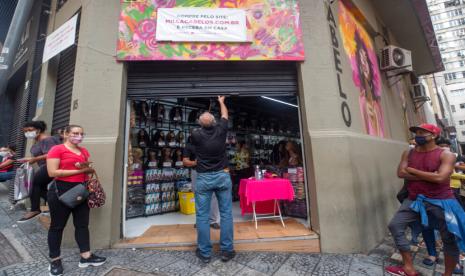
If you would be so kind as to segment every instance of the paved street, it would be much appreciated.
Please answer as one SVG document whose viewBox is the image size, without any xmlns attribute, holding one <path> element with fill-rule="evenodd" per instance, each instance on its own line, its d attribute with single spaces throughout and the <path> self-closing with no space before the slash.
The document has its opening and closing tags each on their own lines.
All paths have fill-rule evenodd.
<svg viewBox="0 0 465 276">
<path fill-rule="evenodd" d="M 281 275 L 285 276 L 296 275 L 371 275 L 383 275 L 383 266 L 390 265 L 397 262 L 390 257 L 395 253 L 391 239 L 387 237 L 384 242 L 372 251 L 369 255 L 317 254 L 257 253 L 253 252 L 239 253 L 233 261 L 224 264 L 216 256 L 209 265 L 201 264 L 191 251 L 140 250 L 120 249 L 97 250 L 97 254 L 108 257 L 108 262 L 101 267 L 82 269 L 78 268 L 78 250 L 74 248 L 66 248 L 62 250 L 62 256 L 64 260 L 65 275 L 107 275 L 111 276 L 160 275 L 245 275 Z M 0 186 L 0 275 L 48 275 L 47 244 L 46 231 L 37 220 L 17 226 L 16 221 L 25 211 L 20 208 L 12 209 L 6 198 L 6 191 L 2 183 Z M 424 275 L 439 275 L 444 270 L 443 265 L 439 264 L 434 270 L 418 265 L 419 271 Z M 415 262 L 420 264 L 425 254 L 425 249 L 419 249 L 415 256 Z"/>
</svg>

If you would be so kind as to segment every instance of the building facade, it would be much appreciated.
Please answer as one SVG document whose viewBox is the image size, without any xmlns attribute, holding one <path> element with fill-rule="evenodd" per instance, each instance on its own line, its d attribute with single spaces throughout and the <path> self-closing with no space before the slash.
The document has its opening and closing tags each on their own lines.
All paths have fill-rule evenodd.
<svg viewBox="0 0 465 276">
<path fill-rule="evenodd" d="M 378 58 L 383 46 L 395 45 L 412 51 L 414 72 L 419 75 L 440 71 L 442 66 L 437 48 L 427 46 L 436 39 L 427 30 L 432 28 L 425 1 L 371 1 L 365 0 L 343 1 L 212 1 L 212 5 L 173 1 L 96 1 L 76 0 L 60 1 L 60 9 L 53 0 L 47 34 L 52 33 L 75 15 L 79 16 L 76 43 L 42 65 L 36 118 L 48 122 L 54 130 L 70 123 L 83 125 L 87 134 L 85 142 L 107 194 L 107 203 L 103 208 L 92 210 L 90 227 L 93 244 L 98 247 L 118 246 L 127 239 L 133 219 L 128 218 L 130 212 L 154 212 L 151 206 L 138 210 L 131 200 L 138 163 L 150 156 L 148 144 L 165 143 L 157 129 L 174 138 L 165 144 L 175 143 L 174 128 L 190 123 L 181 119 L 175 123 L 177 106 L 186 111 L 215 109 L 210 99 L 218 94 L 227 94 L 233 118 L 239 119 L 231 125 L 236 136 L 254 134 L 250 141 L 259 149 L 258 139 L 277 139 L 283 137 L 299 144 L 301 149 L 302 186 L 296 190 L 304 210 L 303 225 L 318 234 L 319 248 L 324 252 L 364 252 L 372 248 L 385 236 L 387 223 L 398 206 L 395 197 L 403 182 L 396 177 L 396 166 L 410 136 L 408 126 L 428 121 L 421 104 L 413 100 L 411 79 L 406 73 L 390 77 L 379 69 Z M 214 43 L 163 42 L 155 40 L 157 8 L 184 8 L 193 6 L 203 8 L 238 8 L 246 11 L 249 36 L 246 42 Z M 252 117 L 247 128 L 241 128 L 241 116 L 249 118 L 247 114 L 256 114 L 256 121 L 270 121 L 266 126 L 256 126 Z M 175 112 L 170 126 L 161 125 L 166 119 L 160 108 L 161 103 Z M 272 104 L 269 99 L 283 103 L 291 112 L 278 103 Z M 400 23 L 398 17 L 407 18 Z M 153 216 L 155 224 L 159 217 Z M 151 219 L 143 216 L 139 220 Z"/>
<path fill-rule="evenodd" d="M 465 141 L 465 133 L 464 102 L 465 98 L 463 92 L 465 88 L 465 6 L 465 2 L 458 0 L 450 1 L 428 0 L 429 9 L 434 28 L 445 69 L 445 71 L 435 74 L 434 79 L 434 88 L 437 94 L 449 100 L 449 106 L 444 108 L 450 108 L 453 116 L 440 118 L 445 118 L 449 121 L 449 125 L 454 127 L 458 143 L 462 146 L 461 151 L 464 151 L 463 145 Z"/>
<path fill-rule="evenodd" d="M 33 119 L 35 115 L 37 105 L 41 105 L 37 98 L 41 72 L 41 63 L 49 18 L 50 0 L 42 0 L 33 2 L 32 12 L 27 16 L 27 23 L 23 31 L 10 69 L 7 87 L 0 103 L 0 109 L 2 112 L 2 123 L 0 129 L 0 144 L 4 145 L 9 144 L 16 145 L 17 153 L 21 156 L 25 154 L 26 150 L 26 145 L 24 135 L 22 131 L 22 125 L 26 122 Z M 18 1 L 7 1 L 2 3 L 3 8 L 8 6 L 8 17 L 6 13 L 4 19 L 12 18 Z M 2 39 L 6 39 L 9 24 L 2 24 Z M 3 49 L 0 56 L 3 64 L 4 59 L 3 54 L 12 53 L 11 49 Z"/>
</svg>

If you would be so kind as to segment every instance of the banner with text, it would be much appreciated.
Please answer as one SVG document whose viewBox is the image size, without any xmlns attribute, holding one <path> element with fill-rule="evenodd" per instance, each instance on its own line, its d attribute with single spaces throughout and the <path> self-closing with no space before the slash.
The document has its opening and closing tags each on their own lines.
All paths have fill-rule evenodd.
<svg viewBox="0 0 465 276">
<path fill-rule="evenodd" d="M 54 32 L 47 36 L 44 48 L 43 58 L 42 63 L 46 62 L 56 55 L 62 51 L 66 49 L 75 43 L 76 29 L 78 14 L 77 14 L 69 20 L 64 24 L 54 31 Z"/>
<path fill-rule="evenodd" d="M 238 9 L 225 9 L 187 8 L 160 8 L 158 11 L 156 37 L 156 41 L 192 42 L 247 42 L 246 14 L 244 10 Z"/>
</svg>

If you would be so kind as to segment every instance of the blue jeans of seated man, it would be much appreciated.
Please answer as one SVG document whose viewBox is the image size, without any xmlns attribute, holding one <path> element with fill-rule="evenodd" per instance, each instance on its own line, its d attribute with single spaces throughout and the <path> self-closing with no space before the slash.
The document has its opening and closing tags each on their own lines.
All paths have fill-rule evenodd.
<svg viewBox="0 0 465 276">
<path fill-rule="evenodd" d="M 0 172 L 0 182 L 3 182 L 14 178 L 15 174 L 15 172 L 14 171 L 11 171 L 7 172 Z"/>
<path fill-rule="evenodd" d="M 211 252 L 212 246 L 210 238 L 210 227 L 209 218 L 212 195 L 215 194 L 217 198 L 220 214 L 221 223 L 220 228 L 220 251 L 229 252 L 233 251 L 233 228 L 232 205 L 232 183 L 229 173 L 222 171 L 216 172 L 198 173 L 196 181 L 195 203 L 196 207 L 197 241 L 200 252 L 202 256 L 207 257 L 211 256 Z"/>
</svg>

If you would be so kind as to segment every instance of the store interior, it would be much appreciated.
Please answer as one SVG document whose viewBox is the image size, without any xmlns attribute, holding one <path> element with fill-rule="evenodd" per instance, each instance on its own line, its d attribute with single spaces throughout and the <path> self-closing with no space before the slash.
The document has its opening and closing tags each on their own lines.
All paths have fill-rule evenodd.
<svg viewBox="0 0 465 276">
<path fill-rule="evenodd" d="M 219 106 L 216 98 L 207 98 L 184 98 L 140 99 L 130 101 L 128 152 L 128 168 L 126 185 L 125 224 L 124 236 L 128 238 L 140 236 L 152 226 L 159 225 L 195 224 L 195 211 L 191 178 L 191 169 L 183 166 L 183 150 L 190 139 L 191 130 L 199 127 L 197 120 L 201 112 L 210 111 L 219 119 Z M 229 110 L 229 130 L 226 141 L 230 172 L 233 185 L 233 215 L 235 223 L 252 221 L 253 217 L 250 213 L 242 214 L 239 191 L 240 179 L 253 177 L 256 165 L 270 173 L 290 180 L 294 189 L 295 199 L 291 201 L 279 202 L 284 218 L 291 218 L 308 227 L 307 195 L 303 165 L 302 144 L 299 117 L 298 100 L 296 96 L 232 96 L 225 99 Z M 257 210 L 261 207 L 258 201 Z"/>
</svg>

